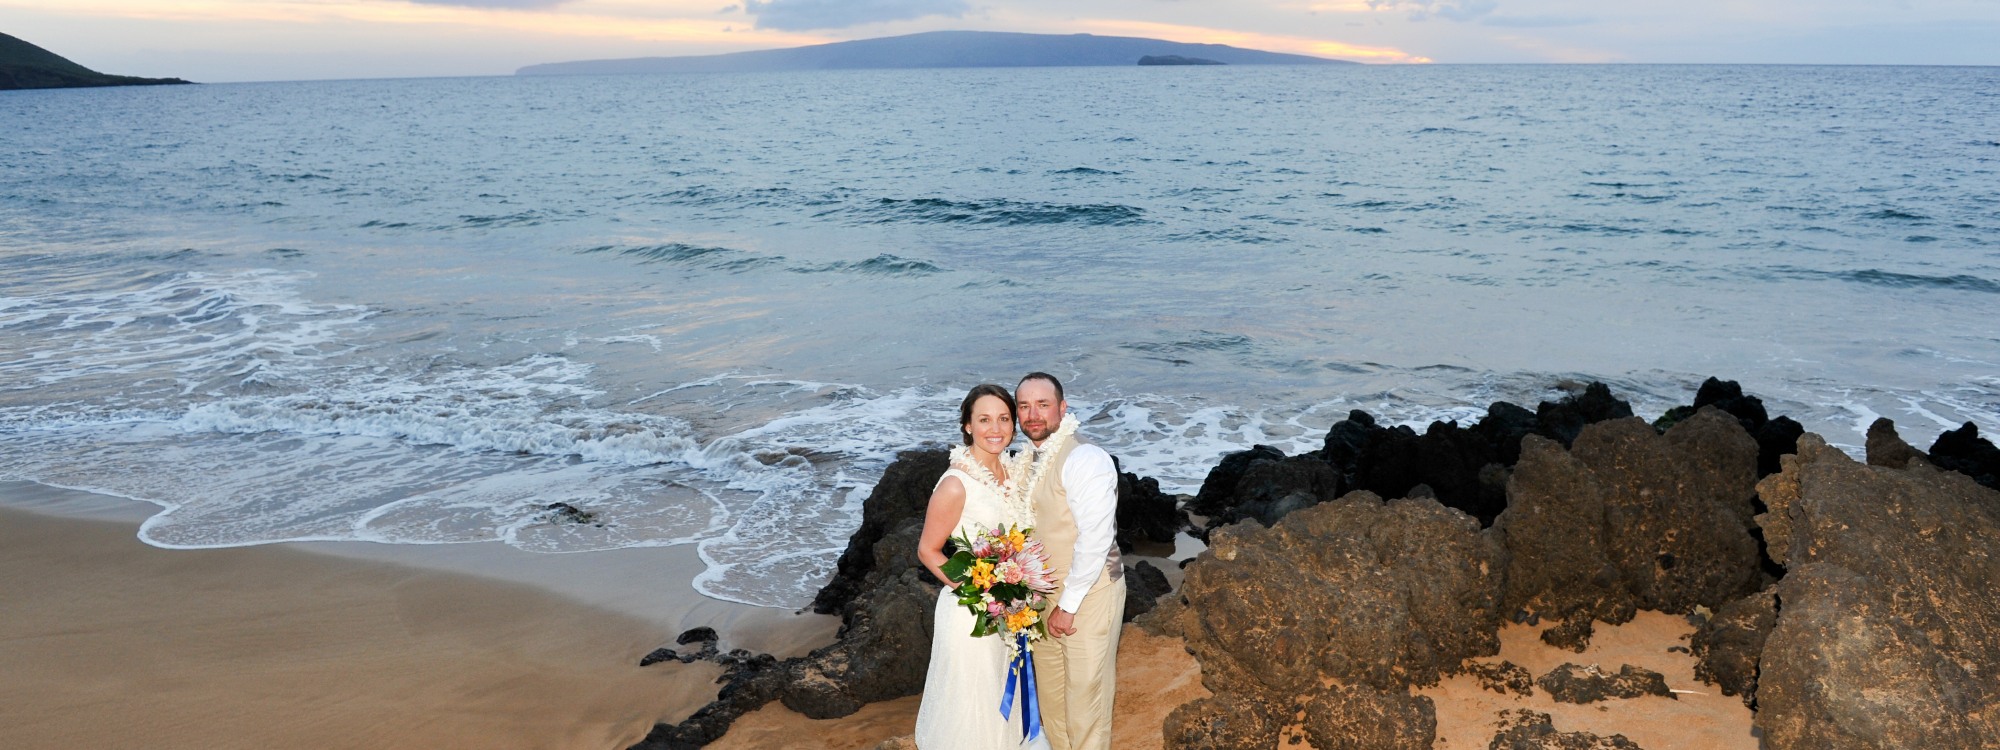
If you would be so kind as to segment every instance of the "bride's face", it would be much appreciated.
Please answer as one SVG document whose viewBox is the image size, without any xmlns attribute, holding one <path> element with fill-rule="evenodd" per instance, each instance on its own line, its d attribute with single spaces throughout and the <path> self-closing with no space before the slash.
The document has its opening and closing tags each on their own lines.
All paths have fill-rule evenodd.
<svg viewBox="0 0 2000 750">
<path fill-rule="evenodd" d="M 973 449 L 998 455 L 1012 442 L 1015 428 L 1013 417 L 1004 401 L 996 396 L 983 396 L 973 404 L 970 420 L 963 428 L 971 437 Z"/>
</svg>

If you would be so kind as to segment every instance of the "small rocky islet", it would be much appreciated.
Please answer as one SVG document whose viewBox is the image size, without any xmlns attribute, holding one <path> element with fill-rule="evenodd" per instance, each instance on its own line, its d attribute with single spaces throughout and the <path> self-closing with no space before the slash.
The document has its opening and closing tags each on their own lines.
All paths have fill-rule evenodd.
<svg viewBox="0 0 2000 750">
<path fill-rule="evenodd" d="M 1160 729 L 1165 748 L 1273 748 L 1302 734 L 1315 748 L 1430 748 L 1438 737 L 1433 703 L 1415 691 L 1457 674 L 1472 674 L 1497 692 L 1542 690 L 1561 702 L 1584 703 L 1672 693 L 1653 671 L 1568 664 L 1538 679 L 1512 664 L 1475 661 L 1499 653 L 1499 631 L 1507 622 L 1553 622 L 1540 636 L 1548 645 L 1582 653 L 1599 623 L 1619 625 L 1645 609 L 1690 617 L 1697 676 L 1749 705 L 1766 749 L 2000 747 L 2000 560 L 2000 452 L 1968 422 L 1923 452 L 1903 441 L 1886 418 L 1870 427 L 1865 462 L 1855 460 L 1728 382 L 1710 378 L 1690 403 L 1648 424 L 1598 382 L 1534 409 L 1496 402 L 1476 424 L 1384 427 L 1360 410 L 1332 426 L 1321 450 L 1290 456 L 1264 445 L 1223 456 L 1194 496 L 1164 495 L 1154 480 L 1121 472 L 1118 541 L 1127 550 L 1169 542 L 1185 530 L 1209 546 L 1184 562 L 1178 591 L 1149 561 L 1128 566 L 1128 619 L 1152 634 L 1181 638 L 1212 695 L 1175 708 Z M 847 716 L 867 703 L 921 693 L 928 657 L 934 588 L 913 555 L 929 491 L 947 466 L 942 449 L 901 453 L 863 505 L 863 521 L 811 609 L 843 618 L 836 642 L 791 660 L 715 649 L 713 632 L 682 638 L 701 650 L 663 658 L 714 660 L 725 668 L 718 699 L 678 724 L 659 724 L 636 748 L 696 748 L 720 738 L 734 720 L 774 701 L 813 719 Z M 1557 731 L 1547 715 L 1524 710 L 1497 717 L 1492 748 L 1639 747 L 1623 736 Z"/>
</svg>

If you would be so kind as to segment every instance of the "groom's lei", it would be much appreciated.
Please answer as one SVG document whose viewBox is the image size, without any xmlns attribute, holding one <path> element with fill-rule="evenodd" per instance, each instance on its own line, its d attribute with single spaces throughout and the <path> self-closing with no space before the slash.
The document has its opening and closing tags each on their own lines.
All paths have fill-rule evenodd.
<svg viewBox="0 0 2000 750">
<path fill-rule="evenodd" d="M 1057 430 L 1046 439 L 1041 447 L 1032 452 L 1024 451 L 1016 456 L 1014 465 L 1009 467 L 1009 473 L 1016 477 L 1022 477 L 1025 470 L 1025 480 L 1018 482 L 1019 491 L 1010 501 L 1019 517 L 1026 520 L 1025 527 L 1035 527 L 1035 509 L 1032 498 L 1052 457 L 1061 451 L 1072 438 L 1079 425 L 1073 414 L 1065 413 Z"/>
</svg>

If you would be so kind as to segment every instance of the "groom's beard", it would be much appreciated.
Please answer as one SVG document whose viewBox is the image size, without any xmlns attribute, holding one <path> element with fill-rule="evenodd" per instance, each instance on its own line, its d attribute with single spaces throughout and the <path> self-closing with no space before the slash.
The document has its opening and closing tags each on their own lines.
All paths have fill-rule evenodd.
<svg viewBox="0 0 2000 750">
<path fill-rule="evenodd" d="M 1021 431 L 1031 442 L 1039 444 L 1052 435 L 1053 431 L 1046 422 L 1034 423 L 1023 422 L 1020 426 Z"/>
</svg>

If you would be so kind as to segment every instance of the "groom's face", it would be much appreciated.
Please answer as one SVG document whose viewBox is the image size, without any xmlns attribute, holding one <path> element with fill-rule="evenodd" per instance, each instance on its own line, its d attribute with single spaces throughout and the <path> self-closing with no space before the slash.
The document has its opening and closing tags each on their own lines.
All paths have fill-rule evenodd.
<svg viewBox="0 0 2000 750">
<path fill-rule="evenodd" d="M 1017 387 L 1016 397 L 1019 420 L 1019 429 L 1032 441 L 1039 443 L 1049 437 L 1060 425 L 1062 417 L 1066 410 L 1066 402 L 1058 397 L 1053 384 L 1041 379 L 1032 379 L 1023 382 Z"/>
</svg>

